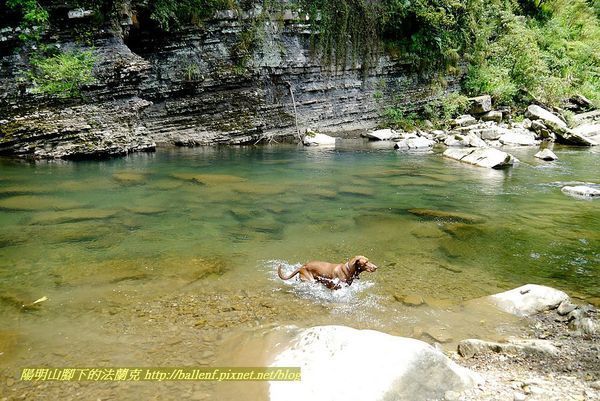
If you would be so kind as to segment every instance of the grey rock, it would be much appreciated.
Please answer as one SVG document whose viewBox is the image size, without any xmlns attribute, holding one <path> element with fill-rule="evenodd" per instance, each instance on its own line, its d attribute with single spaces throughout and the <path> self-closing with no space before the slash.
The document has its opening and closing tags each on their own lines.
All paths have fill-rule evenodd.
<svg viewBox="0 0 600 401">
<path fill-rule="evenodd" d="M 445 156 L 460 161 L 482 167 L 493 168 L 497 169 L 511 166 L 518 161 L 515 157 L 505 152 L 492 148 L 487 148 L 485 149 L 448 149 L 442 154 Z"/>
<path fill-rule="evenodd" d="M 551 112 L 539 106 L 535 105 L 531 105 L 527 107 L 526 116 L 534 121 L 538 119 L 542 120 L 546 124 L 551 123 L 559 127 L 567 128 L 565 121 L 558 116 Z"/>
<path fill-rule="evenodd" d="M 377 140 L 381 141 L 394 140 L 400 138 L 400 134 L 392 129 L 380 129 L 363 134 L 363 136 L 371 140 Z"/>
<path fill-rule="evenodd" d="M 590 336 L 598 334 L 600 331 L 600 324 L 596 321 L 588 317 L 584 317 L 586 318 L 576 319 L 572 320 L 569 324 L 569 328 L 578 332 L 583 335 L 590 335 Z"/>
<path fill-rule="evenodd" d="M 451 124 L 456 127 L 466 127 L 477 124 L 477 121 L 473 116 L 469 115 L 462 115 L 453 120 Z"/>
<path fill-rule="evenodd" d="M 584 185 L 579 185 L 577 186 L 565 186 L 561 188 L 561 191 L 566 194 L 576 197 L 583 198 L 591 198 L 600 197 L 600 189 Z"/>
<path fill-rule="evenodd" d="M 543 149 L 535 154 L 534 157 L 547 161 L 551 161 L 559 159 L 558 158 L 551 150 L 547 149 Z"/>
<path fill-rule="evenodd" d="M 503 116 L 502 112 L 498 111 L 490 111 L 480 116 L 481 120 L 486 121 L 490 121 L 499 123 L 503 120 Z"/>
<path fill-rule="evenodd" d="M 403 139 L 397 142 L 394 147 L 398 150 L 415 150 L 424 149 L 426 150 L 432 148 L 435 143 L 435 141 L 422 137 L 410 137 L 412 138 Z"/>
<path fill-rule="evenodd" d="M 492 109 L 492 101 L 491 96 L 487 95 L 480 96 L 469 98 L 470 104 L 470 114 L 480 114 L 490 112 Z"/>
<path fill-rule="evenodd" d="M 519 316 L 529 316 L 547 310 L 556 308 L 564 301 L 569 300 L 568 294 L 550 287 L 532 284 L 528 284 L 523 286 L 504 292 L 489 296 L 487 299 L 503 311 Z"/>
<path fill-rule="evenodd" d="M 521 129 L 513 129 L 506 133 L 502 135 L 498 139 L 503 145 L 526 146 L 532 146 L 537 144 L 534 134 L 528 131 Z"/>
<path fill-rule="evenodd" d="M 504 354 L 537 355 L 548 355 L 553 356 L 558 354 L 558 350 L 550 341 L 544 340 L 509 340 L 509 342 L 504 343 L 485 341 L 477 339 L 469 339 L 458 342 L 458 353 L 465 358 L 471 358 L 477 355 L 491 352 Z"/>
<path fill-rule="evenodd" d="M 473 132 L 463 133 L 456 133 L 450 132 L 446 139 L 444 141 L 444 145 L 452 147 L 479 147 L 484 148 L 488 146 L 484 141 Z"/>
<path fill-rule="evenodd" d="M 594 110 L 589 112 L 577 114 L 574 117 L 575 125 L 578 126 L 584 124 L 593 123 L 599 121 L 600 121 L 600 109 L 598 110 Z"/>
<path fill-rule="evenodd" d="M 559 306 L 557 309 L 557 313 L 562 316 L 568 315 L 570 313 L 576 309 L 577 307 L 569 301 L 563 301 Z"/>
<path fill-rule="evenodd" d="M 548 129 L 548 127 L 540 120 L 536 120 L 531 122 L 531 130 L 535 132 L 538 136 L 539 138 L 544 139 L 554 140 L 556 139 L 556 135 Z"/>
</svg>

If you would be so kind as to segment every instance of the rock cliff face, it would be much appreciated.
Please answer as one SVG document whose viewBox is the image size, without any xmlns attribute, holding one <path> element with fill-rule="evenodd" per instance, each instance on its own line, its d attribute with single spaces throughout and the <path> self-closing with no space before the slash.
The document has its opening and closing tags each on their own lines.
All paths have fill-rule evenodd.
<svg viewBox="0 0 600 401">
<path fill-rule="evenodd" d="M 433 96 L 428 80 L 411 72 L 406 63 L 382 53 L 368 70 L 363 69 L 359 63 L 335 67 L 322 62 L 311 45 L 311 27 L 306 17 L 290 11 L 269 14 L 267 18 L 256 18 L 257 12 L 220 11 L 200 27 L 188 27 L 166 32 L 160 30 L 152 22 L 142 4 L 123 3 L 112 19 L 92 34 L 93 50 L 96 60 L 94 70 L 95 82 L 83 88 L 81 98 L 61 101 L 32 92 L 30 84 L 18 79 L 20 72 L 27 69 L 26 52 L 20 50 L 15 27 L 5 27 L 0 32 L 0 53 L 2 68 L 0 79 L 0 154 L 28 155 L 46 158 L 58 157 L 73 158 L 106 156 L 153 149 L 156 144 L 166 143 L 189 146 L 197 145 L 254 143 L 262 139 L 293 136 L 296 132 L 292 92 L 295 99 L 300 130 L 310 127 L 329 132 L 373 128 L 391 97 L 410 108 L 417 109 Z M 65 49 L 85 47 L 75 33 L 91 16 L 56 4 L 50 8 L 54 23 L 46 39 Z M 250 23 L 259 34 L 249 48 L 240 53 Z M 457 82 L 449 77 L 448 91 L 456 89 Z"/>
</svg>

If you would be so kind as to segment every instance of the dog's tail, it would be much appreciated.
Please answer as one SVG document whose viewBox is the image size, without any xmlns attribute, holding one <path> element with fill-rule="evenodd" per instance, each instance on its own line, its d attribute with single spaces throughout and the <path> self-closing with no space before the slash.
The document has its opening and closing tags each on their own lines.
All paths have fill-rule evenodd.
<svg viewBox="0 0 600 401">
<path fill-rule="evenodd" d="M 288 276 L 287 277 L 283 274 L 282 269 L 282 265 L 279 265 L 277 270 L 278 274 L 279 277 L 283 280 L 288 280 L 292 278 L 300 272 L 301 267 L 297 269 Z"/>
</svg>

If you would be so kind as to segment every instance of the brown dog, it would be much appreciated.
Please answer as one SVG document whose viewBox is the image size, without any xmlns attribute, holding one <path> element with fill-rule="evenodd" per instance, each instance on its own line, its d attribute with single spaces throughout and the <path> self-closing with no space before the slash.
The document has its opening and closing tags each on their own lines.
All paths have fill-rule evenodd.
<svg viewBox="0 0 600 401">
<path fill-rule="evenodd" d="M 312 261 L 298 268 L 287 277 L 283 275 L 281 264 L 278 268 L 278 274 L 281 279 L 288 280 L 298 274 L 301 281 L 305 281 L 322 283 L 331 289 L 340 289 L 342 283 L 346 283 L 347 285 L 351 285 L 354 279 L 358 279 L 359 275 L 364 271 L 372 272 L 376 271 L 377 266 L 373 264 L 364 256 L 359 255 L 354 257 L 345 263 L 339 264 L 335 264 L 319 261 Z"/>
</svg>

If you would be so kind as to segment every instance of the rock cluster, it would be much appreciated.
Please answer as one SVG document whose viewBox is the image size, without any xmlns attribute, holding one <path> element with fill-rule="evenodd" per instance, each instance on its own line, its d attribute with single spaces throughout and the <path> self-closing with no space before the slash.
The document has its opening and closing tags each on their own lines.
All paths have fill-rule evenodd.
<svg viewBox="0 0 600 401">
<path fill-rule="evenodd" d="M 426 150 L 431 148 L 437 143 L 449 147 L 443 154 L 447 157 L 478 166 L 498 169 L 513 165 L 518 161 L 515 157 L 499 149 L 520 146 L 539 146 L 542 141 L 549 142 L 554 141 L 572 145 L 594 146 L 600 144 L 600 110 L 576 114 L 573 119 L 573 128 L 569 127 L 565 119 L 560 115 L 537 105 L 530 105 L 526 112 L 527 118 L 518 123 L 504 121 L 509 112 L 493 110 L 491 96 L 486 95 L 470 98 L 470 114 L 460 116 L 449 122 L 450 130 L 433 130 L 428 132 L 420 130 L 408 133 L 386 129 L 370 132 L 364 135 L 371 140 L 396 141 L 395 148 L 399 150 Z M 544 149 L 534 156 L 547 162 L 558 158 L 548 149 Z"/>
</svg>

